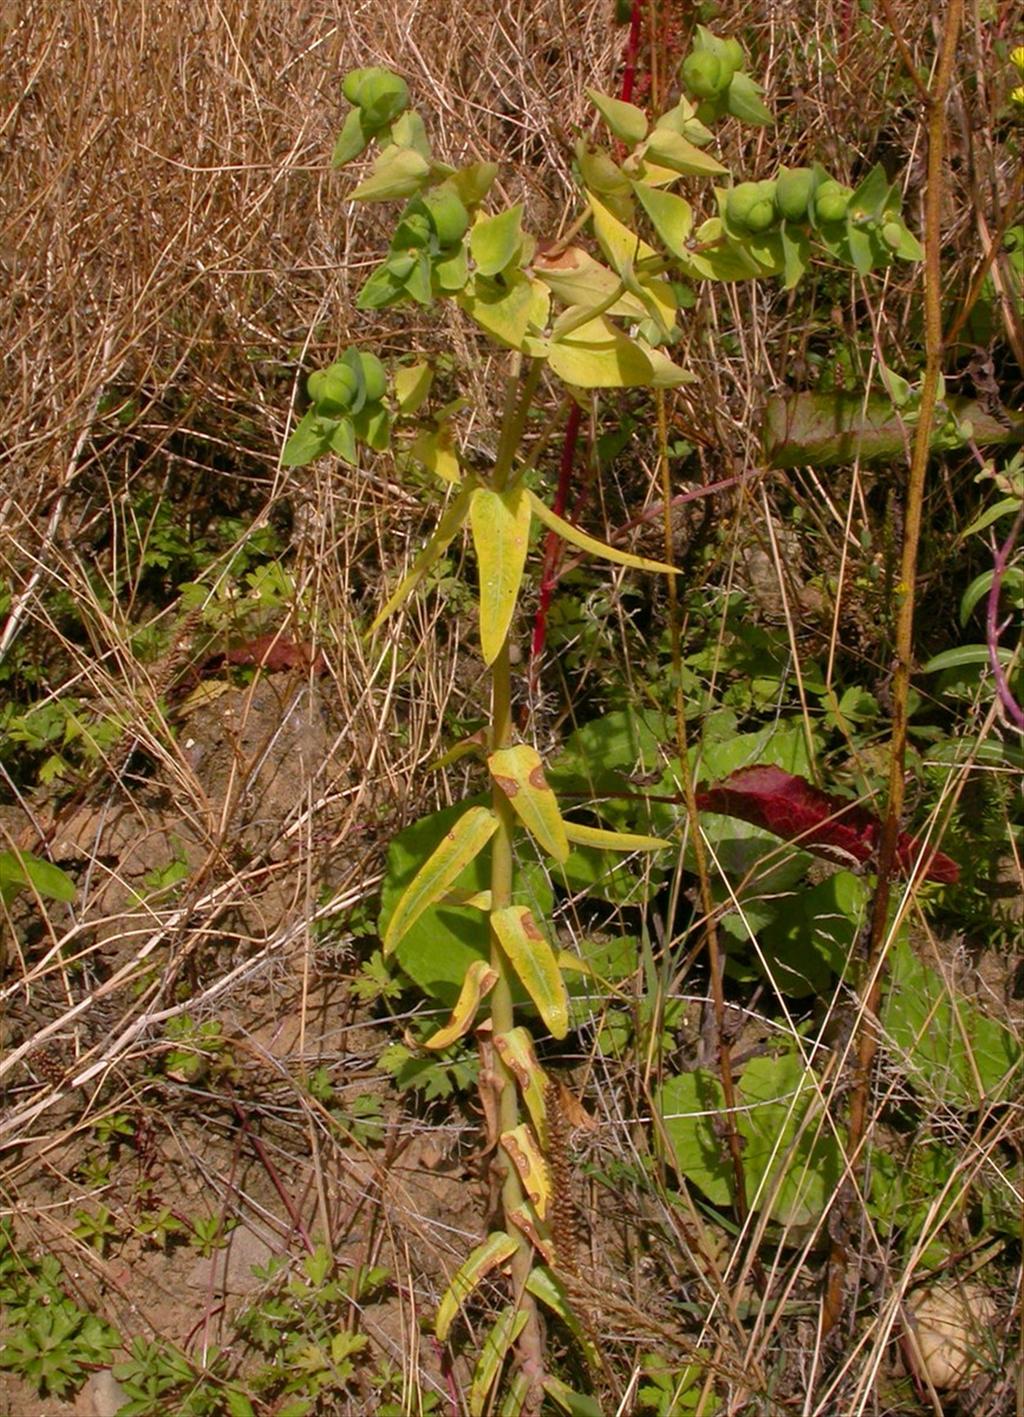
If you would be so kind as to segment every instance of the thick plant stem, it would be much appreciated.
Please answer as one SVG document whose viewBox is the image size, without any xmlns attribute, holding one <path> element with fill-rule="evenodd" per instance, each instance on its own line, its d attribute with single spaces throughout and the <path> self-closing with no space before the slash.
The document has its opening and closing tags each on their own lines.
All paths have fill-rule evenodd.
<svg viewBox="0 0 1024 1417">
<path fill-rule="evenodd" d="M 517 1360 L 526 1385 L 526 1396 L 521 1411 L 524 1417 L 536 1417 L 543 1400 L 544 1353 L 543 1336 L 536 1303 L 525 1287 L 533 1265 L 533 1250 L 527 1239 L 507 1218 L 526 1202 L 518 1171 L 498 1146 L 497 1163 L 502 1169 L 501 1208 L 507 1230 L 518 1240 L 510 1265 L 515 1303 L 528 1317 L 517 1343 Z M 498 491 L 505 487 L 523 436 L 532 397 L 540 374 L 540 361 L 533 361 L 524 380 L 519 379 L 520 364 L 517 357 L 512 368 L 492 482 Z M 506 794 L 495 784 L 492 789 L 492 806 L 499 824 L 492 841 L 491 910 L 503 909 L 511 903 L 514 871 L 513 850 L 514 814 Z M 491 668 L 491 719 L 489 740 L 492 751 L 512 745 L 511 660 L 507 638 Z M 515 1023 L 510 968 L 493 927 L 490 934 L 490 960 L 498 977 L 490 997 L 490 1016 L 494 1036 L 510 1033 Z M 495 1059 L 500 1086 L 498 1109 L 500 1134 L 513 1130 L 520 1122 L 520 1102 L 515 1079 L 499 1056 Z"/>
<path fill-rule="evenodd" d="M 941 52 L 933 87 L 926 93 L 928 149 L 927 180 L 924 208 L 924 312 L 926 363 L 907 485 L 892 689 L 892 732 L 887 806 L 879 846 L 877 887 L 873 901 L 866 954 L 861 975 L 853 1083 L 850 1101 L 847 1153 L 851 1169 L 861 1161 L 868 1136 L 872 1076 L 877 1049 L 877 1023 L 883 988 L 884 953 L 889 931 L 889 906 L 904 797 L 904 775 L 913 648 L 915 585 L 927 470 L 944 347 L 941 319 L 941 226 L 947 101 L 963 14 L 963 0 L 951 0 L 947 7 Z M 846 1213 L 839 1216 L 838 1234 L 833 1235 L 822 1315 L 822 1330 L 828 1333 L 843 1314 L 853 1191 L 846 1187 Z M 892 26 L 891 7 L 885 7 Z"/>
</svg>

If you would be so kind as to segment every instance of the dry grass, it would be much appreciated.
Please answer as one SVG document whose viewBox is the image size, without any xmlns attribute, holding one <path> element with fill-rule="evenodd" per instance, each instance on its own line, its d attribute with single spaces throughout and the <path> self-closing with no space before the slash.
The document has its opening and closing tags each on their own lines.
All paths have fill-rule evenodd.
<svg viewBox="0 0 1024 1417">
<path fill-rule="evenodd" d="M 132 1236 L 132 1186 L 145 1176 L 193 1209 L 243 1217 L 284 1254 L 302 1253 L 273 1174 L 345 1261 L 385 1263 L 399 1279 L 399 1299 L 368 1319 L 371 1334 L 414 1387 L 444 1385 L 416 1327 L 479 1227 L 479 1198 L 466 1180 L 473 1129 L 454 1114 L 426 1122 L 394 1109 L 383 1150 L 354 1146 L 304 1087 L 310 1069 L 327 1065 L 344 1103 L 370 1088 L 385 1029 L 369 1024 L 345 989 L 349 913 L 373 896 L 389 834 L 423 807 L 463 788 L 429 780 L 424 769 L 448 743 L 445 715 L 470 719 L 481 705 L 459 615 L 413 607 L 390 645 L 370 651 L 354 627 L 423 530 L 420 505 L 383 456 L 358 472 L 325 463 L 289 471 L 278 462 L 301 376 L 355 337 L 389 352 L 448 349 L 473 396 L 474 437 L 493 431 L 497 365 L 456 317 L 355 316 L 354 297 L 379 248 L 385 217 L 343 203 L 347 179 L 325 165 L 341 112 L 339 76 L 354 64 L 386 63 L 405 75 L 442 156 L 500 158 L 504 196 L 525 202 L 532 229 L 554 233 L 572 216 L 571 142 L 590 121 L 585 86 L 614 90 L 622 37 L 606 3 L 505 0 L 182 4 L 30 0 L 0 6 L 1 303 L 7 339 L 0 379 L 0 575 L 11 591 L 0 642 L 17 690 L 37 663 L 36 701 L 80 700 L 84 714 L 121 722 L 125 738 L 91 767 L 73 816 L 57 818 L 48 795 L 11 781 L 2 831 L 23 846 L 62 839 L 82 889 L 73 908 L 44 910 L 41 933 L 20 917 L 1 997 L 8 1010 L 2 1210 L 21 1210 L 27 1239 L 90 1264 L 86 1290 L 129 1331 L 180 1332 L 181 1306 L 148 1299 L 71 1236 L 73 1211 L 105 1197 Z M 900 1269 L 865 1211 L 859 1287 L 864 1298 L 841 1355 L 823 1349 L 814 1330 L 821 1233 L 766 1238 L 756 1212 L 732 1244 L 697 1210 L 653 1185 L 644 1128 L 655 1078 L 596 1055 L 579 1063 L 600 1124 L 594 1159 L 633 1169 L 621 1186 L 622 1230 L 596 1219 L 608 1193 L 593 1194 L 594 1255 L 610 1297 L 593 1312 L 622 1375 L 641 1351 L 706 1352 L 729 1412 L 880 1413 L 887 1409 L 895 1336 L 926 1251 L 982 1172 L 1012 1181 L 1005 1158 L 1020 1146 L 1020 1115 L 938 1120 L 964 1159 L 932 1207 L 913 1258 Z M 922 115 L 890 45 L 849 21 L 857 6 L 794 3 L 739 6 L 735 15 L 782 120 L 777 135 L 733 134 L 722 157 L 756 177 L 815 155 L 842 179 L 884 159 L 915 206 L 921 179 Z M 902 266 L 883 284 L 849 279 L 821 291 L 814 321 L 774 284 L 704 292 L 676 357 L 700 377 L 678 404 L 680 427 L 701 447 L 708 479 L 758 465 L 764 398 L 806 378 L 808 356 L 834 339 L 834 318 L 871 332 L 873 358 L 898 366 L 911 336 L 917 274 Z M 797 665 L 834 665 L 872 605 L 855 586 L 865 562 L 861 532 L 877 523 L 877 479 L 859 468 L 835 486 L 807 469 L 788 488 L 815 527 L 838 584 L 809 627 L 799 571 L 762 483 L 725 509 L 717 576 L 743 579 L 753 546 L 769 567 Z M 224 706 L 168 722 L 166 675 L 253 627 L 224 609 L 233 556 L 252 528 L 273 527 L 294 583 L 271 627 L 324 649 L 329 673 L 317 682 L 296 674 L 268 700 L 258 687 L 231 691 L 232 731 L 215 736 Z M 970 29 L 950 117 L 953 153 L 946 242 L 950 288 L 966 288 L 1002 223 L 1013 175 L 992 136 L 992 35 L 1010 33 L 1021 13 L 1006 3 Z M 203 570 L 204 609 L 194 617 L 140 572 L 143 548 L 155 547 L 161 501 L 192 537 L 233 516 L 245 530 Z M 204 1087 L 145 1082 L 172 1017 L 220 1020 L 235 1062 Z M 89 1188 L 75 1169 L 93 1146 L 96 1118 L 123 1109 L 158 1138 L 132 1183 Z M 841 1047 L 818 1073 L 815 1126 L 840 1127 L 846 1086 Z M 618 495 L 634 514 L 660 494 L 643 439 Z M 935 47 L 927 4 L 900 0 L 899 24 L 925 67 Z M 184 894 L 162 897 L 141 881 L 181 851 L 190 869 Z M 700 1014 L 707 982 L 672 967 L 666 939 L 664 986 Z M 270 1154 L 246 1171 L 233 1103 L 258 1122 Z M 910 897 L 900 904 L 956 989 L 964 982 Z M 838 999 L 811 1031 L 785 1022 L 807 1057 L 829 1048 Z M 1011 1411 L 1010 1376 L 979 1388 L 977 1415 Z M 691 1307 L 687 1332 L 657 1292 L 668 1272 Z M 202 1342 L 231 1341 L 230 1323 L 207 1296 Z M 937 489 L 935 506 L 949 507 L 976 469 L 962 468 Z M 1000 727 L 980 701 L 963 728 L 982 740 Z M 631 656 L 637 644 L 613 611 L 608 637 Z M 961 792 L 967 768 L 951 770 L 939 818 Z M 757 1305 L 760 1263 L 774 1304 Z M 143 1266 L 142 1242 L 130 1237 L 123 1254 Z M 643 1235 L 663 1264 L 650 1280 Z M 117 851 L 105 858 L 115 818 L 123 823 Z M 564 907 L 566 932 L 586 928 Z"/>
</svg>

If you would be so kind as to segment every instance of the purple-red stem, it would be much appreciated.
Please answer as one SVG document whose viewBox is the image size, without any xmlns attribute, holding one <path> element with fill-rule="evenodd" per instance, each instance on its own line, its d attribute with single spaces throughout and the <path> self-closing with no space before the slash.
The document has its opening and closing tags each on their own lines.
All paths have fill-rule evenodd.
<svg viewBox="0 0 1024 1417">
<path fill-rule="evenodd" d="M 1004 626 L 998 625 L 998 616 L 1000 593 L 1005 572 L 1016 545 L 1024 518 L 1024 505 L 1022 505 L 1009 534 L 1002 546 L 995 552 L 993 581 L 988 595 L 986 610 L 986 638 L 990 662 L 995 682 L 998 699 L 1018 729 L 1024 730 L 1024 712 L 1012 694 L 999 657 L 999 637 Z"/>
</svg>

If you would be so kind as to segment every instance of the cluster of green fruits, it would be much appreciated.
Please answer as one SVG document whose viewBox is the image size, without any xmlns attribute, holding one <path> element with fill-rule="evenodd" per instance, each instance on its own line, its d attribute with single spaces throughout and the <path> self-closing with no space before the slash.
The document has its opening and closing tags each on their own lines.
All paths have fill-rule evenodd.
<svg viewBox="0 0 1024 1417">
<path fill-rule="evenodd" d="M 328 451 L 332 451 L 349 463 L 355 464 L 358 441 L 378 450 L 386 449 L 390 438 L 390 416 L 383 402 L 387 389 L 387 374 L 377 355 L 349 347 L 336 362 L 309 375 L 306 384 L 311 406 L 292 434 L 284 450 L 283 463 L 289 466 L 301 465 Z"/>
<path fill-rule="evenodd" d="M 735 37 L 724 38 L 714 34 L 704 26 L 698 25 L 695 30 L 692 49 L 681 65 L 680 74 L 685 90 L 699 100 L 697 116 L 705 125 L 728 114 L 744 122 L 765 126 L 771 123 L 771 115 L 761 101 L 762 88 L 745 72 L 746 59 L 742 46 Z"/>
<path fill-rule="evenodd" d="M 800 224 L 809 221 L 817 225 L 831 225 L 845 220 L 853 194 L 852 189 L 807 167 L 793 168 L 781 167 L 776 179 L 740 183 L 729 191 L 726 204 L 726 215 L 730 224 L 739 232 L 755 234 L 766 232 L 782 221 Z"/>
<path fill-rule="evenodd" d="M 430 304 L 437 288 L 443 290 L 461 290 L 467 275 L 462 239 L 470 225 L 470 213 L 452 181 L 446 180 L 425 189 L 410 200 L 401 214 L 390 244 L 388 257 L 369 278 L 359 295 L 356 306 L 361 309 L 382 308 L 409 296 L 424 307 Z"/>
<path fill-rule="evenodd" d="M 373 138 L 380 136 L 409 106 L 409 92 L 406 83 L 397 75 L 383 68 L 369 67 L 354 70 L 348 73 L 343 82 L 343 95 L 353 106 L 335 146 L 332 159 L 335 165 L 341 165 L 359 155 Z"/>
</svg>

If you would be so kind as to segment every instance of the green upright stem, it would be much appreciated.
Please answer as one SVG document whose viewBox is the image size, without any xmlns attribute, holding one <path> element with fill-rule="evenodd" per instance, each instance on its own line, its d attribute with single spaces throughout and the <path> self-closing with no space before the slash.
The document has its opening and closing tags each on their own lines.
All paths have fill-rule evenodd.
<svg viewBox="0 0 1024 1417">
<path fill-rule="evenodd" d="M 517 1345 L 519 1367 L 528 1388 L 522 1411 L 523 1417 L 535 1417 L 543 1403 L 544 1349 L 537 1305 L 525 1286 L 534 1263 L 532 1245 L 506 1217 L 526 1202 L 518 1171 L 498 1145 L 497 1162 L 502 1171 L 501 1206 L 507 1229 L 518 1241 L 510 1266 L 515 1300 L 520 1311 L 528 1315 Z M 532 360 L 525 378 L 520 379 L 521 359 L 516 355 L 511 368 L 500 437 L 491 484 L 499 492 L 507 485 L 524 434 L 530 406 L 541 371 L 541 360 Z M 501 909 L 511 904 L 514 872 L 513 847 L 514 814 L 507 796 L 495 784 L 492 788 L 492 807 L 500 825 L 492 839 L 491 910 Z M 492 751 L 512 745 L 511 662 L 507 638 L 491 668 L 491 720 L 489 740 Z M 508 1034 L 515 1024 L 511 972 L 493 927 L 490 933 L 490 959 L 498 978 L 489 998 L 493 1035 Z M 516 1080 L 497 1055 L 496 1066 L 501 1088 L 498 1109 L 500 1133 L 513 1130 L 521 1120 Z"/>
</svg>

